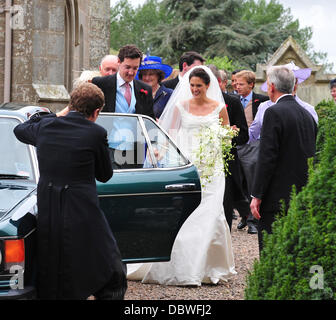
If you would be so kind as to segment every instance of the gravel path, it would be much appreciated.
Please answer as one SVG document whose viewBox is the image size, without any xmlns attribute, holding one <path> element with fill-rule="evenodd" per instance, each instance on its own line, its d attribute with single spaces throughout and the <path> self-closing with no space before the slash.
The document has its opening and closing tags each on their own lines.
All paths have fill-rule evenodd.
<svg viewBox="0 0 336 320">
<path fill-rule="evenodd" d="M 232 232 L 231 233 L 235 259 L 235 263 L 237 274 L 231 278 L 228 282 L 221 282 L 217 285 L 203 285 L 200 287 L 188 287 L 166 286 L 151 284 L 143 284 L 139 281 L 128 281 L 128 289 L 125 296 L 125 300 L 240 300 L 244 299 L 244 291 L 246 283 L 246 275 L 248 270 L 252 268 L 254 260 L 258 258 L 258 246 L 257 235 L 252 235 L 247 233 L 247 227 L 242 231 L 237 231 L 237 225 L 240 219 L 239 217 L 238 220 L 233 220 Z"/>
</svg>

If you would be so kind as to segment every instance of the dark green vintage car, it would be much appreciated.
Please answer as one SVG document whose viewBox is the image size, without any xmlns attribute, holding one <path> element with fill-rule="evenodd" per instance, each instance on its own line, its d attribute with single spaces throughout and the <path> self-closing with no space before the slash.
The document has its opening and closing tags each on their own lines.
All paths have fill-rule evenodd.
<svg viewBox="0 0 336 320">
<path fill-rule="evenodd" d="M 130 115 L 111 113 L 102 113 L 96 122 L 107 129 L 110 148 L 122 150 L 120 159 L 113 159 L 114 175 L 107 183 L 96 183 L 101 206 L 115 236 L 125 263 L 159 261 L 169 261 L 174 240 L 182 224 L 201 201 L 201 188 L 197 169 L 180 151 L 165 132 L 151 118 L 141 115 Z M 14 137 L 13 128 L 37 112 L 42 115 L 50 112 L 46 108 L 13 104 L 2 104 L 0 108 L 0 142 L 1 152 L 0 175 L 0 299 L 13 299 L 33 297 L 36 272 L 35 233 L 38 214 L 36 203 L 36 188 L 39 177 L 38 166 L 35 148 L 21 143 Z"/>
</svg>

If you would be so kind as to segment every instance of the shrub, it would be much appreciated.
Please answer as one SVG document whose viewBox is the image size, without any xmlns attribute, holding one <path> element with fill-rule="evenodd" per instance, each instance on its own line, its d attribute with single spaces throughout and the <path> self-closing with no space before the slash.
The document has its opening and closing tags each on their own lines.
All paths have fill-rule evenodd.
<svg viewBox="0 0 336 320">
<path fill-rule="evenodd" d="M 336 299 L 336 269 L 334 265 L 336 260 L 336 144 L 336 107 L 334 103 L 324 101 L 316 107 L 320 118 L 317 148 L 319 152 L 316 162 L 310 161 L 308 183 L 298 195 L 294 188 L 287 216 L 279 214 L 273 225 L 273 235 L 265 234 L 264 245 L 259 261 L 255 261 L 253 268 L 247 277 L 247 286 L 245 290 L 245 299 L 251 300 L 266 299 L 300 300 L 315 299 Z"/>
<path fill-rule="evenodd" d="M 328 127 L 336 124 L 336 105 L 334 101 L 335 100 L 331 100 L 327 101 L 324 100 L 318 104 L 315 108 L 319 118 L 319 126 L 317 140 L 316 144 L 317 148 L 317 159 L 319 155 L 323 146 L 325 139 L 326 130 L 328 130 Z"/>
</svg>

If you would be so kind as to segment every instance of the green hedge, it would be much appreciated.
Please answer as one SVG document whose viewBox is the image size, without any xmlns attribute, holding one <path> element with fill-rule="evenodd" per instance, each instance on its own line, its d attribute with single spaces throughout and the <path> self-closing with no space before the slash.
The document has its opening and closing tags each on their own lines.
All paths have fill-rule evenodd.
<svg viewBox="0 0 336 320">
<path fill-rule="evenodd" d="M 315 108 L 317 113 L 318 113 L 319 119 L 319 124 L 317 140 L 317 159 L 322 149 L 324 144 L 326 131 L 327 131 L 330 126 L 332 126 L 336 125 L 336 106 L 334 100 L 332 100 L 326 101 L 324 100 L 318 104 Z"/>
<path fill-rule="evenodd" d="M 304 189 L 298 194 L 293 190 L 290 207 L 286 216 L 280 213 L 273 225 L 273 235 L 265 234 L 264 248 L 258 261 L 256 260 L 252 269 L 247 278 L 247 286 L 245 290 L 245 300 L 257 300 L 280 299 L 287 300 L 336 299 L 336 105 L 331 101 L 323 101 L 316 108 L 319 115 L 319 129 L 317 141 L 317 147 L 318 153 L 314 163 L 310 161 L 309 181 Z"/>
</svg>

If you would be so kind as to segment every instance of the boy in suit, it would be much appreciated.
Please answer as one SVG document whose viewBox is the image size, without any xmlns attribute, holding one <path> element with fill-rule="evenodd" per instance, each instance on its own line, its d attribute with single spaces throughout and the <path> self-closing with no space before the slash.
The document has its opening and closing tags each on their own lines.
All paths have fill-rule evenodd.
<svg viewBox="0 0 336 320">
<path fill-rule="evenodd" d="M 241 102 L 243 106 L 246 120 L 248 127 L 251 125 L 261 102 L 269 100 L 268 96 L 257 94 L 253 91 L 256 79 L 255 73 L 249 70 L 241 70 L 235 74 L 235 82 L 237 93 L 239 94 Z M 245 178 L 246 199 L 250 199 L 251 186 L 253 182 L 254 171 L 255 167 L 255 160 L 256 148 L 252 145 L 246 144 L 238 147 L 238 155 L 240 159 L 240 163 L 242 167 L 243 175 Z M 239 212 L 242 218 L 237 227 L 240 230 L 247 226 L 248 226 L 248 233 L 253 234 L 257 234 L 257 222 L 253 217 L 250 211 L 249 205 L 249 201 L 239 201 L 236 205 Z"/>
</svg>

